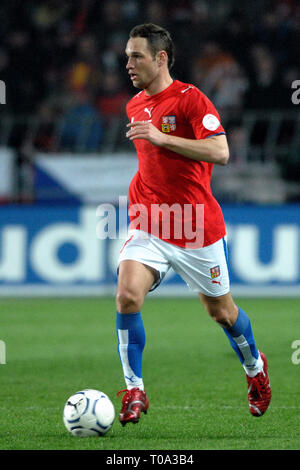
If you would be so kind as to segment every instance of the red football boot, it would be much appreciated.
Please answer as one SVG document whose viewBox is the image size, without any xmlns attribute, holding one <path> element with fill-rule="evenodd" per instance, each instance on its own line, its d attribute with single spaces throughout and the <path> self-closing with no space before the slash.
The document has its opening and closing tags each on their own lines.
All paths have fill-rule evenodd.
<svg viewBox="0 0 300 470">
<path fill-rule="evenodd" d="M 124 392 L 126 392 L 122 399 L 122 408 L 119 417 L 120 423 L 124 426 L 129 422 L 136 423 L 139 421 L 141 413 L 142 412 L 146 414 L 149 407 L 149 401 L 146 395 L 146 393 L 138 388 L 134 388 L 130 390 L 126 389 L 118 392 L 117 396 Z"/>
<path fill-rule="evenodd" d="M 268 374 L 267 369 L 267 360 L 264 354 L 260 352 L 260 355 L 263 362 L 263 367 L 262 371 L 252 378 L 247 375 L 246 376 L 248 384 L 248 395 L 249 409 L 252 415 L 256 417 L 262 416 L 266 411 L 270 403 L 272 394 L 270 386 Z"/>
</svg>

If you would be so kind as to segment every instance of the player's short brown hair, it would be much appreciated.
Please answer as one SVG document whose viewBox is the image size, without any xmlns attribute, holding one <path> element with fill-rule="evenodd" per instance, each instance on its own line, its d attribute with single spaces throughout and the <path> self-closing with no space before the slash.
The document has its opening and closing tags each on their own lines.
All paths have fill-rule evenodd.
<svg viewBox="0 0 300 470">
<path fill-rule="evenodd" d="M 138 37 L 142 37 L 147 39 L 150 50 L 154 58 L 158 52 L 163 50 L 167 53 L 168 57 L 168 68 L 171 69 L 174 63 L 174 45 L 170 33 L 165 29 L 155 24 L 151 23 L 136 25 L 130 32 L 129 35 L 130 38 Z"/>
</svg>

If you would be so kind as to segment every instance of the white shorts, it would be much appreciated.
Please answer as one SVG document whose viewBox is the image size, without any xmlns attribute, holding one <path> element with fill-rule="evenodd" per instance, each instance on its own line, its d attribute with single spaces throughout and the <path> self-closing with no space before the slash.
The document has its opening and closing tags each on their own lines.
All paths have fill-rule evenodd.
<svg viewBox="0 0 300 470">
<path fill-rule="evenodd" d="M 121 250 L 118 264 L 124 260 L 134 260 L 153 268 L 158 272 L 159 278 L 152 287 L 151 291 L 155 289 L 161 282 L 171 267 L 183 279 L 191 290 L 209 296 L 216 297 L 228 293 L 230 289 L 229 275 L 227 261 L 227 252 L 226 239 L 222 238 L 213 244 L 197 249 L 190 249 L 182 248 L 164 241 L 154 236 L 140 230 L 130 230 L 126 241 Z"/>
</svg>

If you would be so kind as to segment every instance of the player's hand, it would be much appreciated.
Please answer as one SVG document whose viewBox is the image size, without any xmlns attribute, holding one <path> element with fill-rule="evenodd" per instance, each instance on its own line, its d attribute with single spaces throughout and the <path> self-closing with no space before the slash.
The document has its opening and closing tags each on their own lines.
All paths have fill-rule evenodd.
<svg viewBox="0 0 300 470">
<path fill-rule="evenodd" d="M 160 131 L 149 121 L 135 121 L 137 122 L 128 123 L 127 126 L 130 129 L 126 132 L 126 136 L 131 140 L 139 139 L 143 139 L 147 140 L 154 145 L 159 146 L 163 146 L 165 142 L 165 135 Z"/>
</svg>

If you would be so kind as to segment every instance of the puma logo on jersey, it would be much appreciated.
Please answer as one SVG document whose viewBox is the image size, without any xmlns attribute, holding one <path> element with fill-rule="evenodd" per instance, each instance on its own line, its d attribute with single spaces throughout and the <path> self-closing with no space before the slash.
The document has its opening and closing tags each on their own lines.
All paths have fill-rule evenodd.
<svg viewBox="0 0 300 470">
<path fill-rule="evenodd" d="M 149 117 L 149 119 L 151 119 L 151 115 L 153 108 L 152 106 L 149 110 L 149 108 L 144 108 L 144 112 L 148 113 Z"/>
</svg>

